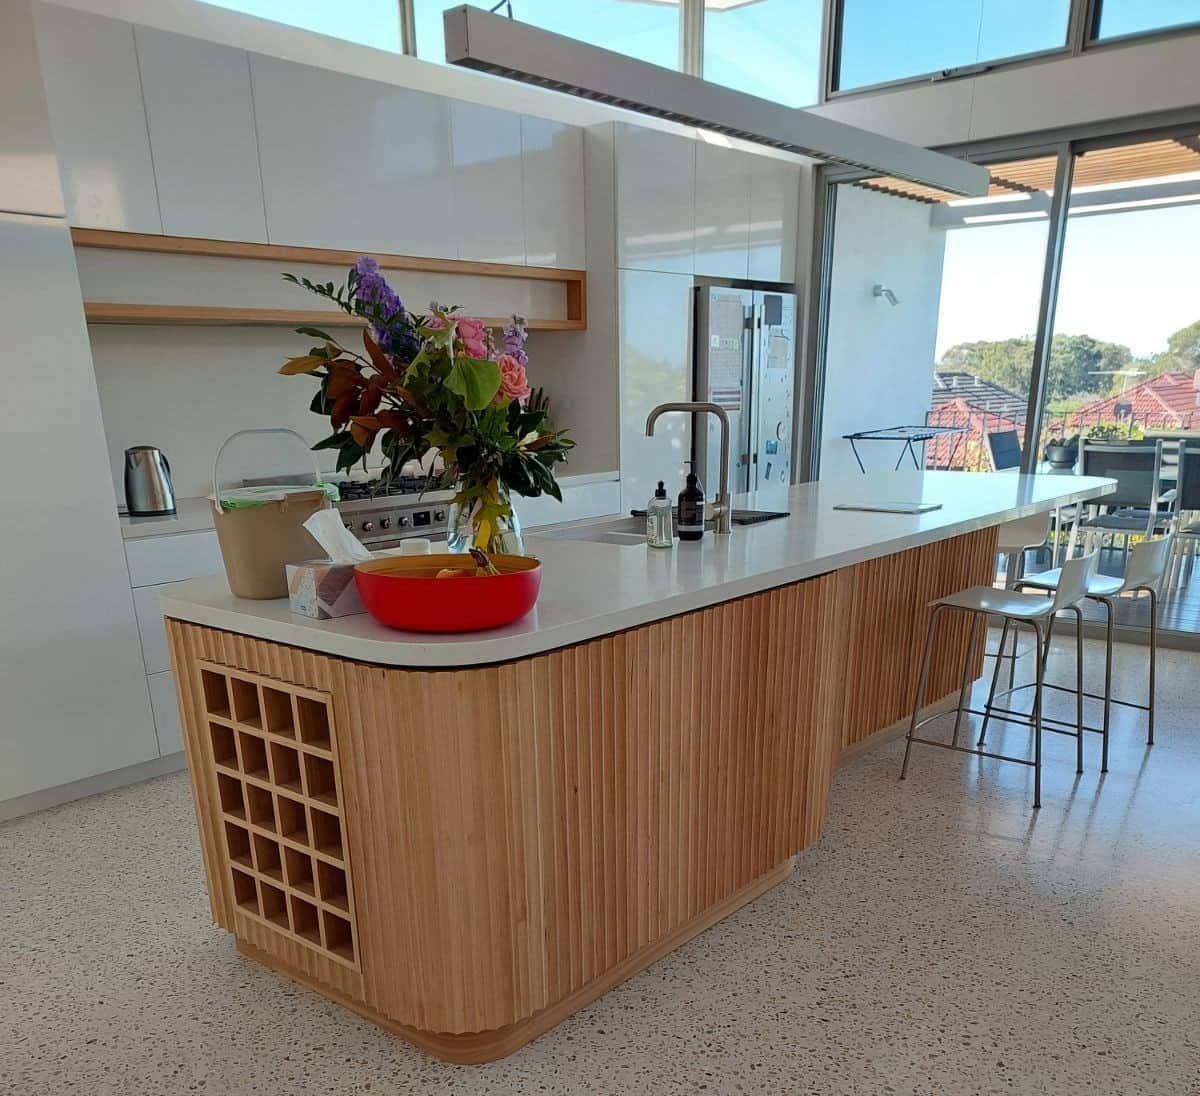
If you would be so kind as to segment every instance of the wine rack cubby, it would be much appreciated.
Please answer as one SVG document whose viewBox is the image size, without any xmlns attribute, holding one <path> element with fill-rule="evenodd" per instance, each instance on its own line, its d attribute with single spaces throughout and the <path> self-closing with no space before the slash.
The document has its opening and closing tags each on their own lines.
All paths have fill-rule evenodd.
<svg viewBox="0 0 1200 1096">
<path fill-rule="evenodd" d="M 328 695 L 214 663 L 199 662 L 198 669 L 211 766 L 221 815 L 226 861 L 238 912 L 340 963 L 359 970 L 350 864 L 347 851 L 331 704 Z"/>
</svg>

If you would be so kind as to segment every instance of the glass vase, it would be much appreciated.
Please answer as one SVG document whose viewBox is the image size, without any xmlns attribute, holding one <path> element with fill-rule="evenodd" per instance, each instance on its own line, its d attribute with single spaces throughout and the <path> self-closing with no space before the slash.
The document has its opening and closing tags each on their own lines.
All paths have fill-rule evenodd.
<svg viewBox="0 0 1200 1096">
<path fill-rule="evenodd" d="M 447 550 L 452 553 L 465 553 L 472 547 L 478 547 L 491 554 L 524 555 L 524 546 L 520 524 L 507 486 L 494 481 L 476 488 L 460 480 L 455 487 L 455 500 L 448 509 Z"/>
</svg>

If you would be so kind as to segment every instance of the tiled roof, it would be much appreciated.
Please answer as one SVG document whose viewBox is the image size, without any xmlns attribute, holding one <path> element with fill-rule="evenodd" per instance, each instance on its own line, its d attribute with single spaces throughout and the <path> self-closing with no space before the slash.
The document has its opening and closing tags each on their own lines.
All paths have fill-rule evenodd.
<svg viewBox="0 0 1200 1096">
<path fill-rule="evenodd" d="M 1200 372 L 1195 376 L 1180 372 L 1151 376 L 1123 393 L 1111 395 L 1079 409 L 1076 413 L 1081 421 L 1093 419 L 1115 419 L 1117 404 L 1130 405 L 1135 420 L 1152 420 L 1175 419 L 1175 425 L 1183 425 L 1185 419 L 1190 421 L 1200 409 Z"/>
<path fill-rule="evenodd" d="M 969 373 L 958 371 L 940 371 L 934 373 L 934 385 L 932 395 L 932 408 L 935 413 L 942 405 L 960 401 L 974 408 L 1016 421 L 1023 421 L 1027 410 L 1027 398 Z"/>
</svg>

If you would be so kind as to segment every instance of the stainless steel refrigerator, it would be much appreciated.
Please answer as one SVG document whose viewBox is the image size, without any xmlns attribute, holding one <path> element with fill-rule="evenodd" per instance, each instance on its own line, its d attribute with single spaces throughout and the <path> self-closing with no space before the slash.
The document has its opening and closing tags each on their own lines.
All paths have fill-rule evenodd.
<svg viewBox="0 0 1200 1096">
<path fill-rule="evenodd" d="M 699 286 L 695 287 L 694 399 L 713 402 L 724 408 L 731 422 L 729 488 L 734 494 L 789 484 L 792 470 L 792 438 L 795 378 L 796 295 L 772 290 Z M 720 425 L 714 416 L 704 416 L 708 428 L 694 430 L 692 455 L 710 498 L 719 486 Z"/>
</svg>

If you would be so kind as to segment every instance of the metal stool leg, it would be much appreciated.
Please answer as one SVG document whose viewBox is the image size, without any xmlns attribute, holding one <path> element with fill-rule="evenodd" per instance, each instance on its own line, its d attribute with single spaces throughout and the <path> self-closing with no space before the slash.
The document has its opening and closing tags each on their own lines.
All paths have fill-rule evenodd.
<svg viewBox="0 0 1200 1096">
<path fill-rule="evenodd" d="M 1036 674 L 1033 716 L 1035 739 L 1035 755 L 1034 766 L 1035 774 L 1033 807 L 1037 809 L 1041 807 L 1042 726 L 1042 709 L 1044 674 L 1048 641 L 1043 635 L 1040 625 L 1034 622 L 1035 640 Z"/>
<path fill-rule="evenodd" d="M 965 651 L 963 657 L 960 690 L 952 739 L 952 743 L 957 745 L 959 740 L 961 727 L 965 709 L 968 705 L 969 693 L 972 682 L 970 676 L 971 657 L 976 637 L 977 629 L 980 621 L 986 622 L 987 618 L 986 614 L 972 614 Z"/>
<path fill-rule="evenodd" d="M 1147 745 L 1154 745 L 1154 733 L 1156 694 L 1156 675 L 1158 624 L 1158 592 L 1153 588 L 1149 586 L 1151 619 L 1150 626 L 1150 649 L 1148 715 L 1148 732 Z"/>
<path fill-rule="evenodd" d="M 926 686 L 931 657 L 932 647 L 936 624 L 940 611 L 944 607 L 939 605 L 932 610 L 927 628 L 926 639 L 909 728 L 906 738 L 906 745 L 900 777 L 901 781 L 906 778 L 910 757 L 913 738 Z"/>
<path fill-rule="evenodd" d="M 1112 674 L 1114 631 L 1114 607 L 1110 598 L 1099 599 L 1106 609 L 1106 646 L 1102 744 L 1102 756 L 1100 773 L 1108 773 L 1109 741 L 1111 718 L 1112 692 Z"/>
<path fill-rule="evenodd" d="M 1012 623 L 1011 618 L 1005 616 L 1000 639 L 998 653 L 995 662 L 990 690 L 985 707 L 985 712 L 977 744 L 980 748 L 984 743 L 994 701 L 1001 668 L 1002 657 Z"/>
<path fill-rule="evenodd" d="M 1076 617 L 1076 673 L 1077 715 L 1076 727 L 1077 739 L 1077 774 L 1082 774 L 1084 770 L 1084 667 L 1083 614 L 1080 606 L 1075 604 L 1074 609 Z"/>
</svg>

